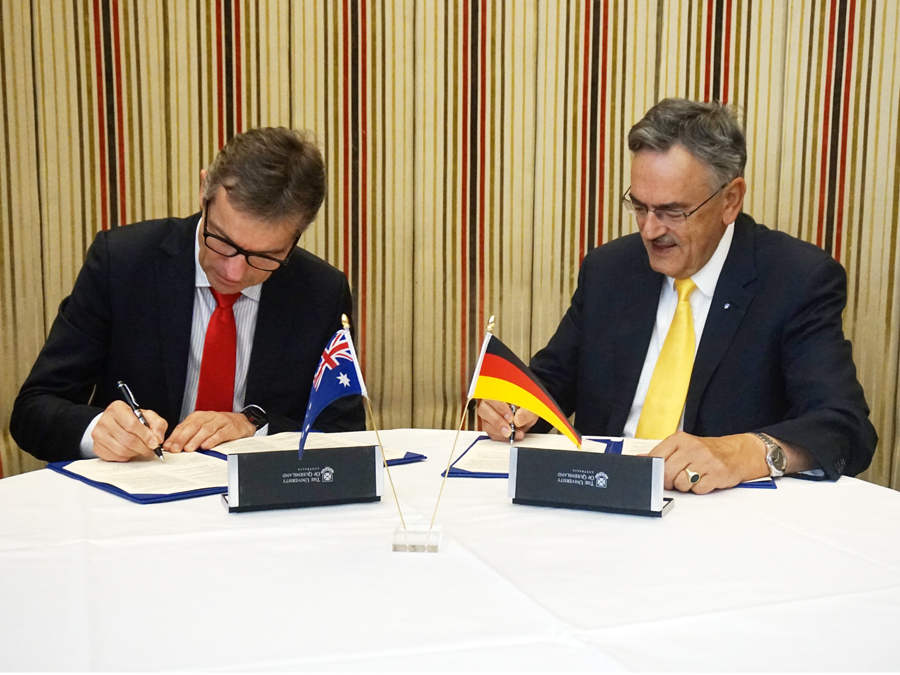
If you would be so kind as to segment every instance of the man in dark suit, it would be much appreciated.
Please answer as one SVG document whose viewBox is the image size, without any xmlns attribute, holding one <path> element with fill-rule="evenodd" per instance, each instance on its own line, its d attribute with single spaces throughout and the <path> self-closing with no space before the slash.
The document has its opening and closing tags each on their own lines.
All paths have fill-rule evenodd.
<svg viewBox="0 0 900 675">
<path fill-rule="evenodd" d="M 345 275 L 295 245 L 322 205 L 326 188 L 324 163 L 316 146 L 300 133 L 282 128 L 250 130 L 231 139 L 201 176 L 201 213 L 185 219 L 173 218 L 144 222 L 97 234 L 70 296 L 63 301 L 46 343 L 15 402 L 10 427 L 19 446 L 40 459 L 55 461 L 95 456 L 112 461 L 126 461 L 141 456 L 151 458 L 161 442 L 168 452 L 191 451 L 242 437 L 301 429 L 315 368 L 329 339 L 341 326 L 341 314 L 351 315 L 351 295 Z M 323 431 L 364 429 L 365 419 L 360 397 L 346 397 L 324 411 L 315 425 Z M 141 424 L 116 387 L 120 379 L 131 386 L 150 428 Z"/>
<path fill-rule="evenodd" d="M 760 477 L 806 472 L 833 479 L 862 472 L 870 463 L 877 441 L 841 322 L 846 300 L 846 276 L 842 267 L 822 249 L 757 224 L 741 211 L 746 188 L 743 173 L 747 155 L 744 136 L 732 113 L 720 104 L 667 99 L 654 106 L 629 132 L 629 149 L 633 152 L 631 186 L 623 200 L 641 231 L 599 247 L 585 257 L 571 305 L 550 343 L 533 357 L 531 367 L 583 434 L 663 439 L 649 455 L 666 458 L 665 488 L 705 493 Z M 509 438 L 512 421 L 517 439 L 538 420 L 532 412 L 519 409 L 514 419 L 507 404 L 482 400 L 478 409 L 488 433 L 495 439 Z"/>
</svg>

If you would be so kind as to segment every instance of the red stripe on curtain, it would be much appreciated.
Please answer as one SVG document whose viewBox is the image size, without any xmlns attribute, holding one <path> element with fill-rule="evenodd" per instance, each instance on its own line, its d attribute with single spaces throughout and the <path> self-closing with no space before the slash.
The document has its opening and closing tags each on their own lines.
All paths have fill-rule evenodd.
<svg viewBox="0 0 900 675">
<path fill-rule="evenodd" d="M 366 0 L 360 0 L 359 18 L 360 24 L 360 80 L 359 84 L 360 92 L 360 151 L 361 155 L 360 168 L 360 260 L 361 269 L 358 302 L 360 314 L 359 332 L 360 338 L 360 368 L 365 371 L 366 355 L 367 275 L 368 243 L 367 218 L 367 160 L 368 140 L 367 117 L 367 44 Z"/>
<path fill-rule="evenodd" d="M 848 125 L 850 114 L 850 100 L 851 80 L 853 65 L 853 51 L 856 13 L 856 0 L 850 0 L 848 11 L 849 21 L 846 36 L 846 57 L 843 83 L 842 128 L 839 167 L 839 184 L 837 196 L 834 255 L 835 259 L 840 263 L 843 229 L 844 213 L 845 182 L 847 170 L 846 164 Z"/>
<path fill-rule="evenodd" d="M 216 56 L 217 60 L 216 67 L 217 95 L 217 128 L 218 148 L 222 148 L 225 142 L 224 133 L 224 77 L 223 40 L 222 0 L 216 1 Z"/>
<path fill-rule="evenodd" d="M 821 163 L 819 193 L 818 197 L 819 203 L 816 244 L 821 248 L 823 244 L 823 235 L 825 224 L 825 208 L 827 200 L 827 194 L 826 190 L 829 159 L 829 143 L 832 114 L 832 98 L 831 94 L 834 72 L 834 52 L 836 33 L 836 6 L 837 0 L 832 0 L 829 15 L 828 44 L 826 64 L 825 90 L 823 111 L 822 130 Z"/>
<path fill-rule="evenodd" d="M 350 244 L 351 238 L 350 225 L 351 221 L 350 210 L 351 176 L 350 148 L 351 142 L 349 115 L 351 103 L 349 90 L 350 72 L 350 66 L 349 61 L 351 48 L 349 34 L 349 28 L 350 16 L 348 0 L 343 1 L 343 56 L 342 60 L 343 74 L 343 110 L 344 200 L 343 225 L 343 271 L 349 277 L 351 273 L 350 264 Z"/>
<path fill-rule="evenodd" d="M 468 330 L 468 233 L 467 221 L 468 217 L 469 167 L 468 127 L 469 123 L 469 16 L 469 2 L 463 2 L 462 52 L 463 56 L 462 73 L 462 127 L 461 206 L 460 215 L 461 253 L 460 260 L 462 269 L 461 280 L 461 342 L 460 375 L 461 391 L 467 392 Z"/>
<path fill-rule="evenodd" d="M 608 80 L 609 37 L 609 0 L 604 0 L 603 7 L 603 26 L 602 47 L 600 68 L 601 76 L 600 95 L 599 99 L 600 109 L 598 117 L 599 125 L 598 141 L 597 146 L 593 151 L 598 153 L 598 179 L 596 184 L 597 204 L 597 214 L 595 226 L 596 230 L 596 237 L 595 246 L 603 245 L 603 216 L 606 192 L 605 177 L 606 131 L 607 92 Z"/>
<path fill-rule="evenodd" d="M 479 118 L 479 159 L 477 168 L 479 185 L 478 228 L 478 303 L 478 328 L 484 326 L 485 302 L 485 185 L 486 181 L 485 136 L 487 125 L 486 117 L 487 43 L 487 21 L 484 10 L 484 4 L 479 14 L 480 26 L 479 55 L 480 64 L 479 73 L 480 77 Z"/>
<path fill-rule="evenodd" d="M 234 4 L 233 8 L 234 14 L 234 67 L 235 89 L 235 133 L 242 133 L 242 110 L 243 106 L 242 89 L 241 35 L 240 0 L 234 0 Z"/>
<path fill-rule="evenodd" d="M 582 178 L 581 184 L 579 230 L 579 265 L 583 261 L 586 251 L 586 206 L 587 194 L 589 189 L 588 180 L 587 160 L 589 152 L 588 148 L 589 104 L 590 88 L 589 84 L 591 43 L 590 34 L 591 6 L 592 0 L 585 0 L 583 69 L 582 80 L 583 87 L 582 96 L 581 174 Z"/>
<path fill-rule="evenodd" d="M 704 101 L 709 101 L 711 93 L 711 83 L 712 53 L 713 39 L 712 35 L 714 19 L 714 0 L 707 0 L 706 25 L 706 41 L 705 64 L 705 72 Z"/>
<path fill-rule="evenodd" d="M 723 45 L 723 77 L 722 94 L 721 99 L 723 103 L 728 103 L 729 97 L 730 73 L 730 59 L 731 55 L 730 44 L 731 32 L 732 10 L 732 0 L 727 0 L 725 10 L 725 25 Z"/>
<path fill-rule="evenodd" d="M 125 163 L 124 116 L 122 94 L 121 54 L 118 4 L 117 0 L 112 0 L 111 12 L 112 16 L 116 99 L 116 119 L 118 164 L 117 191 L 119 210 L 118 224 L 123 226 L 126 222 L 126 178 Z"/>
<path fill-rule="evenodd" d="M 102 29 L 100 15 L 100 0 L 94 0 L 93 7 L 94 39 L 95 62 L 97 85 L 97 115 L 99 146 L 100 190 L 101 230 L 109 230 L 108 195 L 108 182 L 106 153 L 107 147 L 105 109 L 105 93 L 103 69 Z"/>
</svg>

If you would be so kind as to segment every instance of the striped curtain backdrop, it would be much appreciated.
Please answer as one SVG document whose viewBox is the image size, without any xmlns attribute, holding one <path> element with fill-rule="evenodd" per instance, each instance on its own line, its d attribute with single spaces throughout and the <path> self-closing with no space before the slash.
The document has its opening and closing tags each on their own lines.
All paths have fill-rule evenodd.
<svg viewBox="0 0 900 675">
<path fill-rule="evenodd" d="M 354 291 L 358 347 L 381 427 L 455 427 L 487 319 L 496 315 L 496 334 L 525 359 L 550 338 L 574 291 L 579 263 L 590 249 L 636 229 L 619 201 L 629 184 L 628 130 L 655 101 L 667 96 L 723 100 L 742 109 L 749 147 L 747 212 L 760 221 L 823 247 L 847 268 L 850 294 L 844 321 L 881 440 L 868 480 L 900 488 L 898 437 L 900 349 L 897 260 L 900 225 L 900 54 L 894 38 L 900 28 L 899 3 L 871 0 L 188 0 L 0 0 L 0 84 L 3 143 L 0 147 L 0 286 L 2 319 L 0 409 L 3 474 L 12 475 L 41 465 L 19 452 L 7 432 L 10 408 L 96 231 L 145 219 L 198 211 L 199 173 L 231 135 L 255 126 L 282 125 L 315 131 L 329 168 L 327 204 L 301 244 L 346 272 Z"/>
</svg>

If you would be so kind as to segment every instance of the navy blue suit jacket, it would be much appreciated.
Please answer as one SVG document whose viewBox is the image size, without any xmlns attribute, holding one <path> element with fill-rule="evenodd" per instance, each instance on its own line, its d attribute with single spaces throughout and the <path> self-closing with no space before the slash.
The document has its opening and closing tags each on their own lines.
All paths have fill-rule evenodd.
<svg viewBox="0 0 900 675">
<path fill-rule="evenodd" d="M 99 233 L 90 248 L 70 296 L 63 301 L 43 349 L 15 402 L 9 429 L 19 446 L 39 459 L 54 461 L 80 458 L 79 443 L 89 422 L 120 396 L 116 386 L 118 380 L 129 383 L 141 407 L 153 410 L 167 420 L 170 432 L 179 422 L 187 371 L 195 289 L 194 241 L 199 214 L 184 219 L 176 218 L 148 221 Z M 341 327 L 341 313 L 351 316 L 351 295 L 345 274 L 300 248 L 293 253 L 288 265 L 276 271 L 263 283 L 247 377 L 245 403 L 259 405 L 268 413 L 269 433 L 300 431 L 315 369 L 330 337 Z M 346 397 L 323 411 L 314 426 L 324 432 L 365 429 L 365 413 L 359 397 Z"/>
<path fill-rule="evenodd" d="M 695 435 L 715 437 L 758 430 L 808 450 L 832 480 L 842 474 L 855 475 L 868 467 L 875 450 L 877 438 L 842 326 L 842 312 L 846 304 L 846 276 L 842 266 L 821 249 L 754 222 L 742 213 L 736 221 L 732 245 L 719 279 L 694 364 L 684 411 L 684 431 Z M 574 425 L 582 434 L 621 436 L 630 410 L 652 334 L 664 275 L 653 271 L 639 234 L 632 234 L 596 248 L 585 257 L 570 308 L 546 348 L 537 353 L 529 364 L 567 414 L 575 413 Z"/>
</svg>

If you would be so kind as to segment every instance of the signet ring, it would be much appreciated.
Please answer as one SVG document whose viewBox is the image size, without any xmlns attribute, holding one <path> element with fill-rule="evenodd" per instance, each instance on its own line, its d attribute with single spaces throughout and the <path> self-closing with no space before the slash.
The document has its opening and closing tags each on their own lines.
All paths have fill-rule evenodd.
<svg viewBox="0 0 900 675">
<path fill-rule="evenodd" d="M 700 479 L 700 474 L 689 469 L 690 468 L 685 468 L 684 470 L 688 477 L 690 484 L 693 485 L 697 483 Z"/>
</svg>

